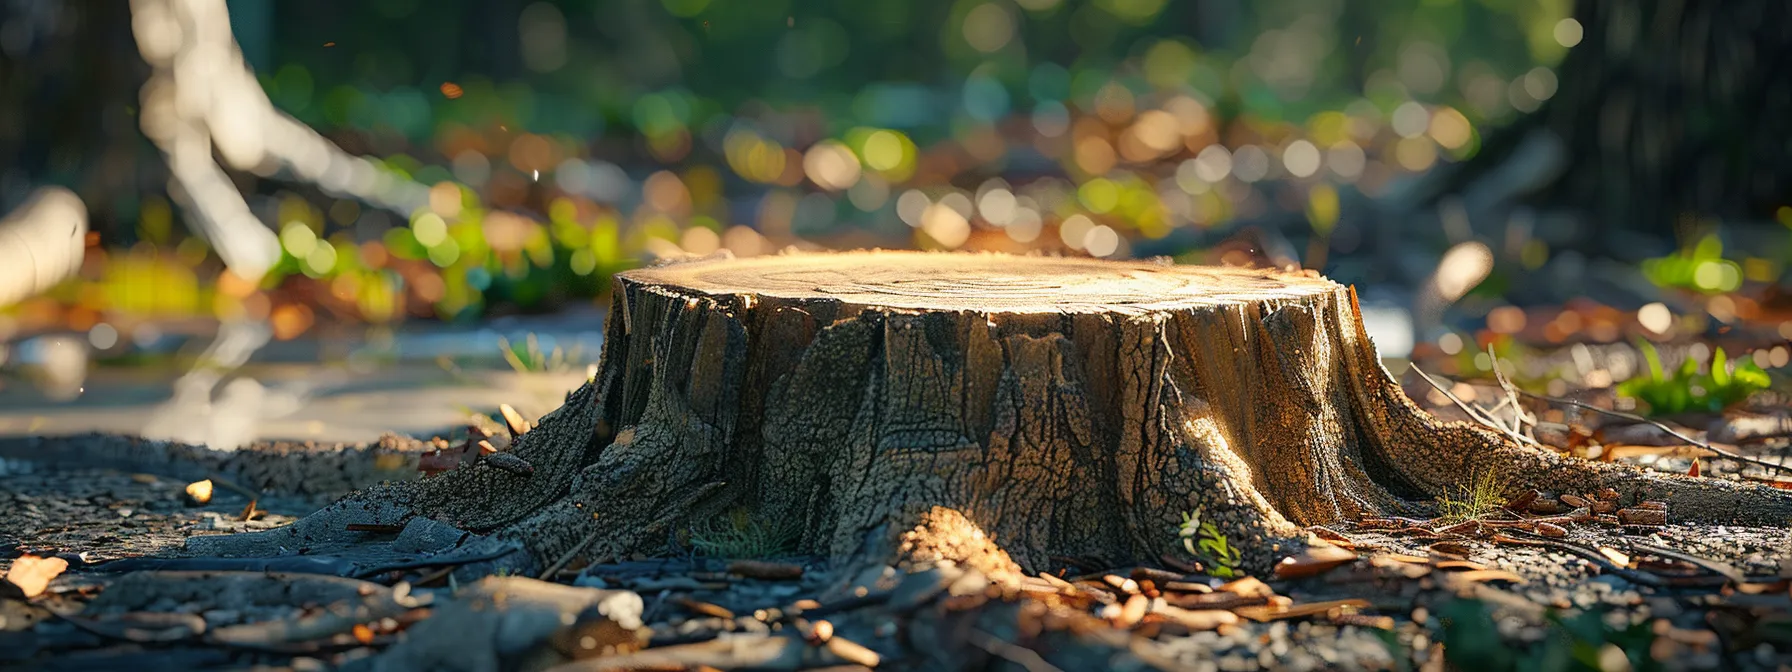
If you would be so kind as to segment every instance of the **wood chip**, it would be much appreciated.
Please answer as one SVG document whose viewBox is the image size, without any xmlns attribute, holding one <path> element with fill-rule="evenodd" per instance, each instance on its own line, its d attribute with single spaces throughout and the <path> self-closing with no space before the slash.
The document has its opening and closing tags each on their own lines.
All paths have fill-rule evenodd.
<svg viewBox="0 0 1792 672">
<path fill-rule="evenodd" d="M 1158 604 L 1152 608 L 1151 613 L 1161 616 L 1167 620 L 1181 625 L 1192 631 L 1204 631 L 1213 630 L 1222 626 L 1236 624 L 1239 619 L 1238 615 L 1230 611 L 1209 609 L 1199 610 L 1186 609 L 1167 604 Z"/>
<path fill-rule="evenodd" d="M 1627 568 L 1630 564 L 1630 557 L 1626 554 L 1610 547 L 1601 547 L 1597 549 L 1599 553 L 1614 565 L 1621 568 Z"/>
<path fill-rule="evenodd" d="M 505 422 L 513 442 L 521 437 L 532 429 L 530 423 L 525 419 L 509 404 L 500 404 L 499 410 Z"/>
<path fill-rule="evenodd" d="M 1395 624 L 1394 618 L 1387 616 L 1374 616 L 1347 611 L 1340 613 L 1330 615 L 1329 619 L 1334 623 L 1341 626 L 1350 626 L 1370 628 L 1386 631 L 1394 630 Z"/>
<path fill-rule="evenodd" d="M 1283 558 L 1274 568 L 1275 575 L 1279 578 L 1301 578 L 1315 576 L 1356 560 L 1359 556 L 1353 551 L 1328 544 L 1310 546 L 1299 554 Z"/>
<path fill-rule="evenodd" d="M 1558 498 L 1564 503 L 1574 508 L 1591 507 L 1591 502 L 1586 499 L 1574 494 L 1563 494 Z"/>
<path fill-rule="evenodd" d="M 1435 553 L 1441 552 L 1464 558 L 1472 554 L 1471 550 L 1465 543 L 1450 541 L 1442 541 L 1431 544 L 1428 549 Z"/>
<path fill-rule="evenodd" d="M 33 598 L 43 593 L 47 588 L 49 583 L 67 569 L 68 561 L 55 557 L 44 558 L 31 555 L 24 555 L 12 561 L 11 567 L 4 577 L 6 581 L 17 588 L 19 593 L 26 599 Z"/>
<path fill-rule="evenodd" d="M 1213 592 L 1213 588 L 1207 584 L 1201 583 L 1181 581 L 1164 582 L 1160 587 L 1164 591 L 1185 593 L 1208 594 Z"/>
<path fill-rule="evenodd" d="M 1326 527 L 1317 525 L 1306 528 L 1312 536 L 1348 549 L 1355 550 L 1356 546 L 1355 542 L 1341 533 Z"/>
<path fill-rule="evenodd" d="M 1111 574 L 1107 574 L 1102 577 L 1102 581 L 1115 589 L 1128 594 L 1138 593 L 1138 585 L 1136 581 Z"/>
<path fill-rule="evenodd" d="M 874 668 L 878 666 L 882 658 L 875 652 L 863 646 L 849 640 L 837 636 L 829 639 L 825 645 L 828 652 L 846 662 Z"/>
<path fill-rule="evenodd" d="M 1151 599 L 1139 594 L 1134 594 L 1129 597 L 1121 608 L 1119 617 L 1115 621 L 1115 626 L 1120 628 L 1129 629 L 1138 624 L 1146 613 L 1152 601 Z"/>
<path fill-rule="evenodd" d="M 1259 622 L 1305 617 L 1326 614 L 1335 609 L 1356 609 L 1372 606 L 1369 601 L 1361 599 L 1344 599 L 1285 606 L 1269 605 L 1245 607 L 1232 610 L 1239 616 Z"/>
<path fill-rule="evenodd" d="M 186 498 L 193 505 L 206 505 L 212 500 L 214 492 L 214 484 L 209 478 L 188 484 L 185 489 Z"/>
<path fill-rule="evenodd" d="M 1447 571 L 1473 571 L 1485 569 L 1485 566 L 1475 562 L 1466 560 L 1446 560 L 1432 564 L 1435 569 Z"/>
<path fill-rule="evenodd" d="M 1668 506 L 1666 502 L 1654 500 L 1646 500 L 1639 503 L 1635 508 L 1649 510 L 1668 511 Z"/>
<path fill-rule="evenodd" d="M 1272 588 L 1255 577 L 1245 577 L 1228 582 L 1217 587 L 1217 591 L 1232 593 L 1244 597 L 1268 597 L 1275 594 Z"/>
<path fill-rule="evenodd" d="M 1667 511 L 1642 508 L 1627 508 L 1617 511 L 1617 517 L 1621 524 L 1628 525 L 1642 525 L 1655 526 L 1666 525 Z"/>
<path fill-rule="evenodd" d="M 1604 501 L 1616 501 L 1620 499 L 1620 494 L 1613 488 L 1607 487 L 1601 489 L 1597 494 L 1597 499 Z"/>
<path fill-rule="evenodd" d="M 1567 530 L 1559 525 L 1550 523 L 1540 522 L 1535 525 L 1535 530 L 1537 534 L 1547 537 L 1554 537 L 1558 538 L 1567 536 Z"/>
<path fill-rule="evenodd" d="M 792 580 L 801 578 L 804 572 L 803 566 L 796 564 L 754 560 L 737 560 L 730 563 L 727 568 L 728 573 L 748 578 L 764 580 Z"/>
<path fill-rule="evenodd" d="M 830 622 L 826 620 L 819 620 L 812 624 L 805 636 L 812 645 L 825 643 L 831 639 L 834 632 L 834 628 Z"/>
<path fill-rule="evenodd" d="M 718 605 L 688 598 L 677 598 L 676 603 L 693 613 L 714 618 L 727 619 L 732 619 L 736 616 L 729 610 Z"/>
</svg>

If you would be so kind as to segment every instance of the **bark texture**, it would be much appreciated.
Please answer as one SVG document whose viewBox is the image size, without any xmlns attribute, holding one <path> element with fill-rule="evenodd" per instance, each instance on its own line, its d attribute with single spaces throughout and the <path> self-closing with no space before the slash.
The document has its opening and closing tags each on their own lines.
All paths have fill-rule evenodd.
<svg viewBox="0 0 1792 672">
<path fill-rule="evenodd" d="M 1630 497 L 1667 498 L 1677 519 L 1780 525 L 1792 522 L 1792 496 L 1765 488 L 1644 473 L 1523 448 L 1479 427 L 1438 421 L 1411 404 L 1383 368 L 1363 329 L 1352 291 L 1314 274 L 1001 255 L 859 252 L 695 261 L 622 273 L 598 375 L 511 449 L 533 472 L 483 463 L 422 481 L 378 487 L 338 503 L 318 520 L 395 524 L 421 514 L 518 542 L 542 565 L 588 543 L 591 556 L 664 549 L 673 532 L 702 524 L 727 510 L 800 527 L 799 549 L 844 559 L 879 553 L 982 556 L 955 558 L 999 567 L 1009 561 L 963 540 L 991 539 L 1022 569 L 1041 570 L 1075 559 L 1119 567 L 1181 548 L 1175 532 L 1185 512 L 1217 524 L 1251 570 L 1262 571 L 1304 542 L 1300 527 L 1388 513 L 1421 513 L 1436 496 L 1490 474 L 1511 486 L 1581 492 L 1612 485 Z M 282 533 L 288 539 L 331 532 L 303 520 Z M 953 539 L 931 542 L 916 533 L 951 527 Z"/>
</svg>

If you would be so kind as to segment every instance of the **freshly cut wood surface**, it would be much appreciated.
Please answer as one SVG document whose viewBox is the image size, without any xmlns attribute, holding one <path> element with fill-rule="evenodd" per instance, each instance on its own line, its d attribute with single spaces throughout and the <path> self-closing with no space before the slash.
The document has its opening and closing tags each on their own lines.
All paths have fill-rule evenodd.
<svg viewBox="0 0 1792 672">
<path fill-rule="evenodd" d="M 1144 261 L 1106 261 L 1086 258 L 880 251 L 861 251 L 823 255 L 782 255 L 743 259 L 713 258 L 620 273 L 624 281 L 710 295 L 748 295 L 787 299 L 834 300 L 852 304 L 922 310 L 966 310 L 1007 313 L 1058 312 L 1137 314 L 1151 311 L 1290 299 L 1334 292 L 1339 286 L 1316 275 L 1224 267 L 1182 266 Z"/>
</svg>

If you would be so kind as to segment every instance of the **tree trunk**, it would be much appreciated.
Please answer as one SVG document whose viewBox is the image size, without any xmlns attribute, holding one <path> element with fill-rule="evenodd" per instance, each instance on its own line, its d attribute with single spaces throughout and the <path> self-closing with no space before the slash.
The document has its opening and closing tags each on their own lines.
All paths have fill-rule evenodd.
<svg viewBox="0 0 1792 672">
<path fill-rule="evenodd" d="M 1792 60 L 1792 4 L 1767 0 L 1721 2 L 1578 0 L 1573 17 L 1584 27 L 1584 38 L 1560 63 L 1557 92 L 1537 111 L 1493 135 L 1484 149 L 1443 185 L 1446 193 L 1458 193 L 1507 162 L 1526 139 L 1540 132 L 1560 141 L 1561 163 L 1551 167 L 1554 177 L 1521 199 L 1543 207 L 1572 207 L 1591 221 L 1579 239 L 1597 248 L 1628 232 L 1649 231 L 1671 238 L 1677 225 L 1699 216 L 1768 221 L 1792 191 L 1792 70 L 1784 66 Z"/>
<path fill-rule="evenodd" d="M 422 514 L 520 543 L 541 566 L 590 544 L 591 556 L 663 550 L 671 531 L 703 528 L 726 511 L 800 530 L 794 548 L 844 559 L 882 551 L 950 557 L 982 554 L 1033 571 L 1064 565 L 1063 557 L 1109 563 L 1150 562 L 1181 547 L 1176 532 L 1185 512 L 1213 523 L 1242 553 L 1243 568 L 1261 572 L 1305 541 L 1300 527 L 1389 513 L 1424 513 L 1428 500 L 1488 475 L 1508 484 L 1580 492 L 1613 485 L 1630 497 L 1670 498 L 1676 518 L 1784 525 L 1792 516 L 1792 496 L 1759 487 L 1644 473 L 1523 448 L 1479 427 L 1437 421 L 1411 404 L 1382 367 L 1362 327 L 1353 292 L 1315 274 L 1002 255 L 856 252 L 694 261 L 621 273 L 600 372 L 517 443 L 510 455 L 429 479 L 372 489 L 269 537 L 268 549 L 341 534 L 344 522 L 395 524 Z"/>
</svg>

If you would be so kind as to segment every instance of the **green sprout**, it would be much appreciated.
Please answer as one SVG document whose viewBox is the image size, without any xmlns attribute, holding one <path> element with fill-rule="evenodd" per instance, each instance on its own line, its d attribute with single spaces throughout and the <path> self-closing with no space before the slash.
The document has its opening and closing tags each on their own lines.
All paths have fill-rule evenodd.
<svg viewBox="0 0 1792 672">
<path fill-rule="evenodd" d="M 1742 278 L 1741 266 L 1736 262 L 1724 258 L 1721 238 L 1713 234 L 1704 236 L 1690 249 L 1683 249 L 1670 256 L 1645 260 L 1641 265 L 1643 275 L 1658 286 L 1678 288 L 1713 294 L 1734 291 L 1740 286 Z"/>
<path fill-rule="evenodd" d="M 802 528 L 796 521 L 769 522 L 755 518 L 744 509 L 737 509 L 695 525 L 689 532 L 689 542 L 701 554 L 712 557 L 747 559 L 761 559 L 787 555 L 794 551 Z"/>
<path fill-rule="evenodd" d="M 1478 474 L 1469 485 L 1462 486 L 1438 499 L 1437 510 L 1441 523 L 1448 524 L 1481 519 L 1499 510 L 1507 501 L 1503 494 L 1506 483 L 1491 471 Z"/>
<path fill-rule="evenodd" d="M 514 345 L 505 337 L 499 335 L 499 344 L 501 353 L 512 369 L 518 373 L 555 373 L 570 370 L 583 353 L 581 347 L 575 344 L 571 349 L 564 349 L 557 345 L 549 352 L 544 353 L 540 346 L 539 340 L 536 334 L 532 332 L 527 334 L 521 347 Z"/>
<path fill-rule="evenodd" d="M 1241 553 L 1231 546 L 1226 537 L 1212 524 L 1201 520 L 1201 513 L 1197 510 L 1194 514 L 1183 513 L 1178 535 L 1187 551 L 1205 564 L 1213 576 L 1227 578 L 1243 576 L 1243 572 L 1239 569 L 1241 562 Z"/>
<path fill-rule="evenodd" d="M 1648 368 L 1646 375 L 1635 377 L 1620 384 L 1616 391 L 1622 396 L 1646 402 L 1650 415 L 1670 415 L 1693 411 L 1717 412 L 1731 405 L 1745 400 L 1754 393 L 1768 388 L 1771 382 L 1768 374 L 1747 358 L 1738 359 L 1732 367 L 1722 347 L 1715 349 L 1708 371 L 1701 374 L 1698 360 L 1688 357 L 1671 375 L 1665 374 L 1658 351 L 1646 341 L 1640 341 L 1638 345 Z"/>
</svg>

